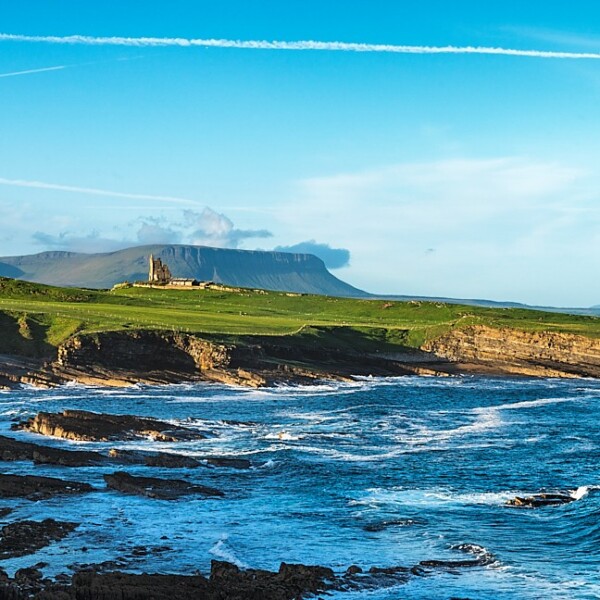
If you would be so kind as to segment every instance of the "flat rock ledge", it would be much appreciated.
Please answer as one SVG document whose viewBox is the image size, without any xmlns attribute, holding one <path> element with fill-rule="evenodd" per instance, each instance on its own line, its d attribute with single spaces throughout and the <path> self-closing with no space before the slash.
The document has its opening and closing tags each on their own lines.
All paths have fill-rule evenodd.
<svg viewBox="0 0 600 600">
<path fill-rule="evenodd" d="M 53 519 L 46 519 L 42 521 L 19 521 L 5 525 L 0 530 L 0 560 L 4 560 L 34 553 L 54 542 L 62 540 L 78 527 L 78 523 L 68 522 L 60 522 Z M 0 599 L 4 597 L 0 591 Z"/>
<path fill-rule="evenodd" d="M 85 483 L 63 480 L 55 478 L 31 475 L 26 475 L 0 474 L 0 498 L 22 498 L 33 501 L 43 500 L 60 495 L 65 495 L 80 494 L 90 492 L 95 489 L 90 485 Z"/>
<path fill-rule="evenodd" d="M 123 464 L 142 465 L 150 467 L 171 468 L 196 468 L 202 466 L 200 462 L 194 458 L 181 454 L 165 452 L 156 452 L 139 450 L 117 449 L 111 449 L 108 456 L 115 461 Z"/>
<path fill-rule="evenodd" d="M 183 468 L 216 467 L 238 469 L 247 469 L 251 468 L 252 464 L 250 460 L 236 457 L 204 456 L 195 458 L 190 456 L 168 452 L 158 452 L 138 450 L 118 449 L 111 449 L 108 456 L 115 461 L 125 464 L 137 464 L 150 467 L 171 468 Z"/>
<path fill-rule="evenodd" d="M 184 480 L 133 476 L 125 472 L 116 472 L 116 473 L 104 475 L 104 479 L 108 487 L 122 493 L 135 495 L 164 500 L 175 500 L 184 496 L 194 495 L 198 495 L 206 497 L 221 497 L 225 495 L 219 490 L 205 486 L 194 484 Z"/>
<path fill-rule="evenodd" d="M 155 419 L 126 415 L 103 414 L 79 410 L 66 410 L 61 413 L 40 412 L 34 417 L 13 426 L 13 430 L 23 430 L 44 435 L 79 441 L 121 441 L 150 438 L 156 441 L 171 442 L 204 439 L 204 435 L 194 430 Z"/>
<path fill-rule="evenodd" d="M 85 466 L 93 466 L 101 464 L 107 461 L 106 457 L 96 452 L 90 451 L 73 451 L 21 441 L 5 436 L 0 436 L 0 460 L 8 462 L 13 461 L 32 461 L 37 464 L 50 464 L 54 465 L 78 467 Z"/>
</svg>

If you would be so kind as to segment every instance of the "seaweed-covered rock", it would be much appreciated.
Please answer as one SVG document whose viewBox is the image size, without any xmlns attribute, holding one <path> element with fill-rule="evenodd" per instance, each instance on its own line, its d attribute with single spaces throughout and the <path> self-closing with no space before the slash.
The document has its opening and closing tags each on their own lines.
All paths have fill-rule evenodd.
<svg viewBox="0 0 600 600">
<path fill-rule="evenodd" d="M 123 493 L 136 495 L 165 500 L 174 500 L 183 496 L 194 495 L 199 495 L 207 497 L 219 497 L 225 495 L 221 491 L 210 487 L 194 484 L 184 480 L 133 476 L 125 472 L 116 472 L 116 473 L 104 475 L 107 486 Z"/>
<path fill-rule="evenodd" d="M 116 449 L 109 450 L 109 457 L 125 464 L 140 464 L 151 467 L 172 468 L 194 468 L 202 466 L 198 460 L 188 456 L 175 453 L 165 452 L 156 452 L 136 450 Z"/>
<path fill-rule="evenodd" d="M 78 527 L 78 523 L 57 521 L 53 519 L 46 519 L 42 521 L 19 521 L 3 526 L 0 530 L 0 560 L 12 558 L 31 554 L 49 545 L 53 542 L 63 539 Z"/>
<path fill-rule="evenodd" d="M 5 461 L 31 461 L 41 464 L 53 464 L 63 466 L 71 466 L 75 467 L 84 466 L 90 466 L 103 463 L 107 460 L 105 456 L 93 451 L 74 451 L 31 443 L 18 440 L 5 436 L 0 436 L 0 460 Z"/>
<path fill-rule="evenodd" d="M 77 494 L 90 492 L 95 489 L 89 484 L 48 477 L 29 475 L 24 475 L 0 474 L 0 498 L 25 498 L 29 500 L 43 500 L 57 495 L 68 494 Z"/>
</svg>

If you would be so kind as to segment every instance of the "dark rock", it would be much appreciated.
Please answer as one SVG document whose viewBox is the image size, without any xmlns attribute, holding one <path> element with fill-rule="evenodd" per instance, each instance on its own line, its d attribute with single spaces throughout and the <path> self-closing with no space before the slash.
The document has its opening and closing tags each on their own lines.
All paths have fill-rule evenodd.
<svg viewBox="0 0 600 600">
<path fill-rule="evenodd" d="M 4 508 L 0 508 L 0 519 L 3 519 L 8 516 L 13 512 L 14 512 L 14 509 L 7 507 L 2 507 Z"/>
<path fill-rule="evenodd" d="M 406 567 L 400 566 L 395 566 L 391 567 L 383 567 L 385 568 L 377 567 L 372 567 L 368 570 L 370 574 L 383 574 L 388 575 L 400 573 L 407 573 L 410 569 Z"/>
<path fill-rule="evenodd" d="M 162 452 L 152 452 L 133 450 L 110 449 L 109 454 L 110 457 L 129 464 L 142 464 L 150 467 L 173 468 L 195 468 L 201 466 L 200 462 L 194 458 L 179 454 Z"/>
<path fill-rule="evenodd" d="M 261 570 L 241 570 L 236 566 L 226 562 L 212 560 L 211 564 L 210 585 L 208 598 L 218 600 L 241 599 L 272 600 L 290 600 L 302 597 L 306 594 L 314 594 L 332 588 L 335 576 L 332 570 L 324 567 L 282 563 L 277 573 Z"/>
<path fill-rule="evenodd" d="M 277 572 L 254 569 L 243 570 L 231 563 L 213 560 L 211 564 L 211 573 L 208 579 L 199 574 L 187 575 L 131 574 L 106 570 L 117 567 L 117 563 L 109 562 L 98 565 L 73 565 L 80 570 L 71 578 L 65 575 L 57 576 L 54 582 L 42 578 L 36 566 L 19 571 L 16 579 L 0 578 L 0 599 L 5 600 L 113 600 L 263 600 L 298 600 L 336 590 L 349 591 L 394 586 L 407 581 L 411 575 L 427 575 L 425 570 L 410 570 L 405 567 L 373 568 L 367 573 L 363 573 L 361 568 L 355 565 L 350 566 L 343 577 L 336 577 L 331 569 L 325 567 L 282 563 Z"/>
<path fill-rule="evenodd" d="M 16 475 L 0 474 L 0 497 L 5 498 L 12 498 L 19 497 L 34 501 L 46 499 L 57 495 L 66 494 L 76 494 L 90 492 L 95 489 L 89 484 L 39 476 L 27 475 L 22 476 Z"/>
<path fill-rule="evenodd" d="M 66 566 L 73 572 L 80 572 L 84 571 L 87 572 L 102 573 L 113 572 L 126 567 L 129 561 L 122 557 L 116 558 L 118 559 L 104 561 L 100 563 L 72 563 Z"/>
<path fill-rule="evenodd" d="M 206 594 L 208 586 L 206 578 L 199 576 L 158 575 L 142 574 L 138 575 L 116 572 L 103 574 L 90 571 L 76 573 L 73 577 L 69 597 L 84 600 L 187 600 L 191 599 L 202 600 L 210 598 Z"/>
<path fill-rule="evenodd" d="M 41 412 L 33 418 L 13 426 L 13 429 L 26 430 L 44 435 L 82 441 L 103 441 L 126 440 L 150 437 L 156 441 L 169 442 L 202 439 L 206 436 L 187 428 L 176 426 L 169 423 L 150 418 L 146 418 L 129 415 L 119 415 L 103 414 L 77 410 L 66 410 L 61 413 L 53 413 Z"/>
<path fill-rule="evenodd" d="M 225 495 L 220 490 L 200 485 L 193 484 L 183 480 L 155 478 L 151 477 L 139 477 L 133 476 L 125 472 L 116 472 L 116 473 L 104 476 L 107 486 L 111 488 L 124 493 L 137 495 L 166 500 L 173 500 L 187 495 L 220 496 Z"/>
<path fill-rule="evenodd" d="M 39 569 L 32 567 L 22 568 L 16 571 L 14 578 L 16 582 L 21 583 L 28 583 L 38 581 L 43 578 L 43 573 Z"/>
<path fill-rule="evenodd" d="M 283 564 L 277 573 L 258 570 L 243 571 L 228 563 L 213 561 L 210 579 L 197 575 L 188 576 L 168 575 L 129 574 L 117 572 L 101 573 L 93 570 L 77 572 L 70 582 L 66 581 L 48 585 L 47 589 L 34 597 L 40 600 L 188 600 L 284 600 L 296 600 L 307 595 L 327 590 L 333 577 L 332 571 L 326 568 Z M 1 595 L 4 590 L 0 588 L 0 599 L 19 600 L 29 597 L 25 589 L 12 585 L 17 592 L 24 591 L 23 595 Z"/>
<path fill-rule="evenodd" d="M 446 568 L 450 569 L 459 568 L 466 568 L 487 566 L 496 562 L 496 558 L 483 547 L 473 544 L 460 544 L 452 547 L 453 550 L 457 550 L 466 554 L 472 555 L 473 559 L 453 560 L 426 560 L 419 563 L 418 567 L 435 568 Z"/>
<path fill-rule="evenodd" d="M 431 568 L 446 568 L 450 569 L 459 568 L 465 568 L 478 567 L 483 565 L 479 560 L 475 559 L 466 559 L 464 560 L 427 560 L 419 562 L 419 566 Z"/>
<path fill-rule="evenodd" d="M 506 504 L 509 506 L 518 507 L 528 507 L 533 508 L 547 506 L 561 505 L 575 501 L 576 498 L 568 494 L 554 493 L 555 494 L 541 493 L 526 497 L 515 497 L 514 499 L 508 500 Z"/>
<path fill-rule="evenodd" d="M 106 461 L 107 458 L 98 453 L 90 451 L 72 451 L 19 441 L 5 436 L 0 436 L 0 460 L 7 461 L 23 461 L 27 460 L 42 464 L 54 464 L 64 466 L 73 466 L 75 467 L 96 465 Z"/>
<path fill-rule="evenodd" d="M 315 593 L 323 588 L 323 584 L 324 580 L 333 581 L 335 577 L 333 570 L 329 568 L 318 566 L 307 566 L 300 564 L 293 564 L 281 563 L 278 575 L 284 582 L 297 586 L 303 591 L 308 591 Z"/>
<path fill-rule="evenodd" d="M 233 576 L 238 576 L 241 571 L 237 565 L 225 561 L 211 560 L 211 569 L 210 578 L 214 581 L 222 579 L 229 578 Z"/>
<path fill-rule="evenodd" d="M 22 556 L 33 553 L 55 541 L 59 541 L 71 533 L 78 525 L 77 523 L 56 521 L 51 518 L 40 522 L 34 521 L 20 521 L 3 526 L 0 530 L 0 560 Z"/>
</svg>

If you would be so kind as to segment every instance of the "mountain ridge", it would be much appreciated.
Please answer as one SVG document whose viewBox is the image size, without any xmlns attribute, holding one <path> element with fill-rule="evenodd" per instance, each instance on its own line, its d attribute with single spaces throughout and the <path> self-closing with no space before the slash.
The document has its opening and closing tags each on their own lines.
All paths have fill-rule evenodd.
<svg viewBox="0 0 600 600">
<path fill-rule="evenodd" d="M 200 246 L 164 244 L 155 244 L 128 248 L 111 252 L 89 254 L 54 250 L 31 255 L 0 257 L 0 275 L 34 282 L 60 286 L 106 289 L 124 281 L 148 280 L 148 259 L 151 254 L 167 263 L 174 277 L 192 278 L 235 286 L 301 293 L 308 293 L 332 296 L 369 297 L 367 293 L 344 282 L 333 275 L 327 270 L 322 260 L 313 255 L 268 251 L 228 249 Z"/>
</svg>

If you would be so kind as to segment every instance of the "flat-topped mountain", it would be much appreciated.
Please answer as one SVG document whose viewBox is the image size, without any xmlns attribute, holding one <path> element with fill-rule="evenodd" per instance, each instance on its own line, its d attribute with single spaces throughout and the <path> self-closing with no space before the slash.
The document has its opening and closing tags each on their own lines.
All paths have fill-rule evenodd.
<svg viewBox="0 0 600 600">
<path fill-rule="evenodd" d="M 295 254 L 282 252 L 238 250 L 186 245 L 153 245 L 134 247 L 108 253 L 89 254 L 58 251 L 43 252 L 39 254 L 0 258 L 0 276 L 16 278 L 45 284 L 104 289 L 124 281 L 148 280 L 148 261 L 151 254 L 167 263 L 174 277 L 192 278 L 235 286 L 334 296 L 361 297 L 369 295 L 338 279 L 327 270 L 322 260 L 311 254 Z"/>
</svg>

